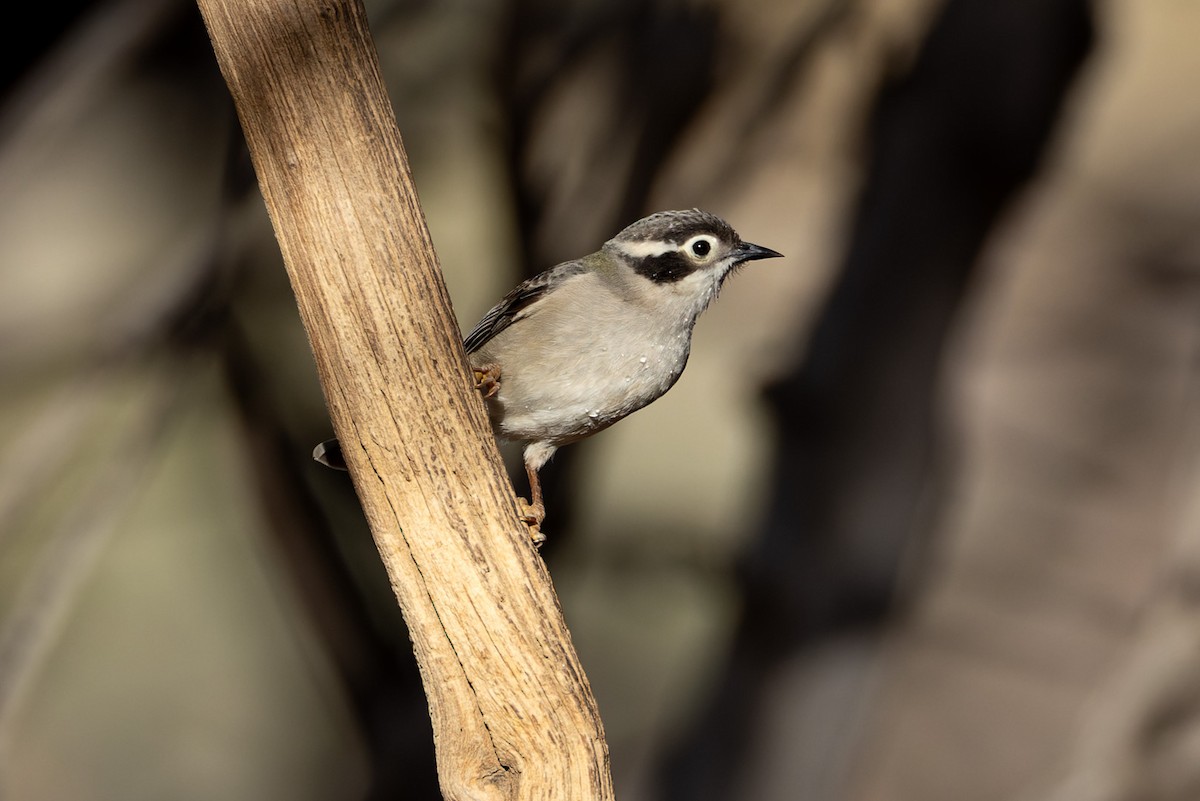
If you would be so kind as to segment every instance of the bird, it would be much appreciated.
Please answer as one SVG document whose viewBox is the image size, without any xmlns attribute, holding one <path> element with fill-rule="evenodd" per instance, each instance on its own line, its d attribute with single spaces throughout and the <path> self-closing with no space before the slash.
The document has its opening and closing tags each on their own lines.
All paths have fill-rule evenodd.
<svg viewBox="0 0 1200 801">
<path fill-rule="evenodd" d="M 724 219 L 699 209 L 658 211 L 627 226 L 592 254 L 558 264 L 518 285 L 484 315 L 462 341 L 477 385 L 485 401 L 496 438 L 524 444 L 523 460 L 530 487 L 530 501 L 521 500 L 521 517 L 539 543 L 545 508 L 538 473 L 560 447 L 592 436 L 659 398 L 678 381 L 688 361 L 695 322 L 717 296 L 726 279 L 746 262 L 783 256 L 775 250 L 744 241 Z M 346 469 L 337 440 L 328 440 L 314 448 L 313 458 L 330 467 Z"/>
</svg>

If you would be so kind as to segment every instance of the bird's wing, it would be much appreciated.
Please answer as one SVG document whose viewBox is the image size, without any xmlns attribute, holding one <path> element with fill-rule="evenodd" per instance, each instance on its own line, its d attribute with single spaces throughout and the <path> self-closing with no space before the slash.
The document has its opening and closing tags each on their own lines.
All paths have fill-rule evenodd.
<svg viewBox="0 0 1200 801">
<path fill-rule="evenodd" d="M 587 272 L 587 268 L 581 259 L 562 263 L 521 283 L 509 293 L 483 317 L 464 339 L 464 344 L 467 354 L 473 353 L 510 325 L 528 314 L 531 307 L 552 288 L 577 275 Z"/>
</svg>

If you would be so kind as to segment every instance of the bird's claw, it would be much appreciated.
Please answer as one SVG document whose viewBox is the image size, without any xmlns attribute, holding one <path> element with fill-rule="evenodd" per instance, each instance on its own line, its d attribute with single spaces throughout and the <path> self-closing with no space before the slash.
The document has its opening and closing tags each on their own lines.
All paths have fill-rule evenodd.
<svg viewBox="0 0 1200 801">
<path fill-rule="evenodd" d="M 540 525 L 545 516 L 545 510 L 543 504 L 533 504 L 518 496 L 518 508 L 521 521 L 527 525 L 532 540 L 535 546 L 540 547 L 546 540 L 546 536 L 540 529 Z"/>
<path fill-rule="evenodd" d="M 496 394 L 500 388 L 500 383 L 501 371 L 499 366 L 494 364 L 489 364 L 479 368 L 473 368 L 472 372 L 476 383 L 476 387 L 482 394 L 485 400 L 490 398 Z"/>
</svg>

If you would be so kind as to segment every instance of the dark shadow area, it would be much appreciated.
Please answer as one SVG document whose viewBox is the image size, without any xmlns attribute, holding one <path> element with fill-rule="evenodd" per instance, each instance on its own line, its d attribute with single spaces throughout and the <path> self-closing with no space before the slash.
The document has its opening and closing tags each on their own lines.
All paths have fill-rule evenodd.
<svg viewBox="0 0 1200 801">
<path fill-rule="evenodd" d="M 946 337 L 971 283 L 982 246 L 1011 199 L 1033 176 L 1055 128 L 1063 100 L 1092 45 L 1091 5 L 1085 0 L 950 0 L 935 21 L 912 69 L 881 89 L 869 131 L 868 172 L 837 279 L 806 341 L 805 356 L 793 373 L 765 392 L 777 429 L 769 504 L 762 530 L 742 565 L 743 611 L 726 667 L 705 710 L 665 766 L 662 797 L 674 801 L 741 799 L 736 789 L 773 674 L 814 641 L 842 630 L 881 627 L 897 600 L 900 565 L 930 526 L 939 468 L 938 379 Z"/>
</svg>

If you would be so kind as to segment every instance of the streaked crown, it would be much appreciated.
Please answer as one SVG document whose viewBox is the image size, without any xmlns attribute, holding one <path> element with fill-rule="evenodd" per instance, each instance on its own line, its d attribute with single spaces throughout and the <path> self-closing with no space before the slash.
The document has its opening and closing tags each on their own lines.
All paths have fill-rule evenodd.
<svg viewBox="0 0 1200 801">
<path fill-rule="evenodd" d="M 728 243 L 735 243 L 740 241 L 738 234 L 728 223 L 718 216 L 696 209 L 672 211 L 661 211 L 634 222 L 619 233 L 611 241 L 619 243 L 634 243 L 657 242 L 681 245 L 696 234 L 709 234 Z"/>
</svg>

